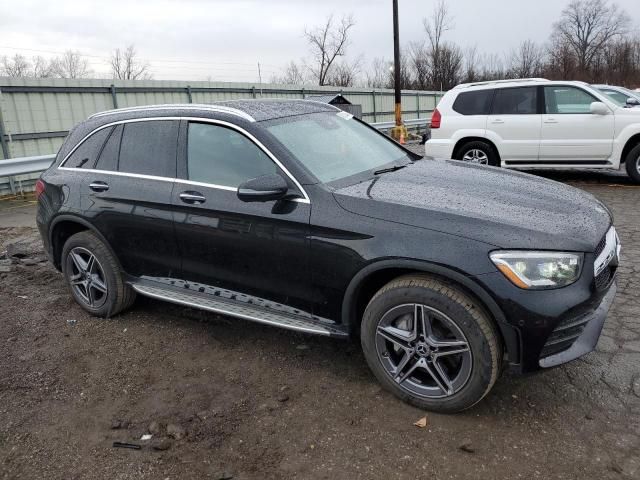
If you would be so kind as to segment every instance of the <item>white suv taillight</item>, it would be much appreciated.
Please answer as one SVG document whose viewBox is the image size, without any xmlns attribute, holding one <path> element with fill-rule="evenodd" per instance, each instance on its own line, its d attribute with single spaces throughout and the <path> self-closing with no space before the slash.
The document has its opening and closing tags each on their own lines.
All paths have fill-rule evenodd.
<svg viewBox="0 0 640 480">
<path fill-rule="evenodd" d="M 441 124 L 441 114 L 437 108 L 433 111 L 431 121 L 430 129 L 435 129 L 440 128 Z"/>
</svg>

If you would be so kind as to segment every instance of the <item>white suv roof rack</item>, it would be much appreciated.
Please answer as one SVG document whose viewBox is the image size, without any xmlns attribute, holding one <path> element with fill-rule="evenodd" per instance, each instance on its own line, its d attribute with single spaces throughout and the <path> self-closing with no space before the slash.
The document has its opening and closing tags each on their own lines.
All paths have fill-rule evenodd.
<svg viewBox="0 0 640 480">
<path fill-rule="evenodd" d="M 454 89 L 467 88 L 477 86 L 508 83 L 531 82 L 547 82 L 550 80 L 543 78 L 521 78 L 517 79 L 496 80 L 477 82 L 460 84 L 454 87 Z"/>
</svg>

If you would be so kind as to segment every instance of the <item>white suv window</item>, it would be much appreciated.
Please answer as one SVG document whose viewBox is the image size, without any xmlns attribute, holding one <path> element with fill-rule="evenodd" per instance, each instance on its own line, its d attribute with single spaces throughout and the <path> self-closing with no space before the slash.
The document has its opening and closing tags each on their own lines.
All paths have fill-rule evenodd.
<svg viewBox="0 0 640 480">
<path fill-rule="evenodd" d="M 590 104 L 598 100 L 586 91 L 579 88 L 568 86 L 552 86 L 550 87 L 544 87 L 545 97 L 545 103 L 546 113 L 551 114 L 586 114 L 590 113 Z"/>
<path fill-rule="evenodd" d="M 493 101 L 492 114 L 497 115 L 535 115 L 537 112 L 537 87 L 521 87 L 519 88 L 506 88 L 497 90 Z"/>
</svg>

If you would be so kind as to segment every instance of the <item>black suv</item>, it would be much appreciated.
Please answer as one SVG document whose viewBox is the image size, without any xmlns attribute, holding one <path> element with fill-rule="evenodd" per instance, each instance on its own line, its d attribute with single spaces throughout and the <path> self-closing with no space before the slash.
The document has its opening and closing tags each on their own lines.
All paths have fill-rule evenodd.
<svg viewBox="0 0 640 480">
<path fill-rule="evenodd" d="M 620 246 L 609 210 L 599 201 L 577 189 L 525 174 L 452 161 L 425 160 L 350 115 L 325 104 L 307 101 L 247 101 L 206 105 L 169 105 L 123 109 L 96 114 L 72 129 L 53 164 L 38 181 L 38 226 L 52 262 L 62 273 L 79 305 L 96 316 L 110 317 L 131 306 L 137 294 L 294 330 L 343 338 L 359 337 L 369 366 L 381 383 L 401 398 L 423 408 L 451 413 L 470 407 L 487 395 L 506 362 L 517 371 L 528 372 L 561 364 L 593 350 L 616 291 L 615 276 Z"/>
</svg>

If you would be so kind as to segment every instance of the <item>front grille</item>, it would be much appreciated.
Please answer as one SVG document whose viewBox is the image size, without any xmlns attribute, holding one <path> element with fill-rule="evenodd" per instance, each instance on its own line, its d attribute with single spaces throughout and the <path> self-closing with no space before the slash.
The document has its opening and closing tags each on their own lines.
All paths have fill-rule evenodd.
<svg viewBox="0 0 640 480">
<path fill-rule="evenodd" d="M 601 290 L 605 288 L 609 285 L 610 281 L 613 277 L 615 272 L 615 267 L 608 266 L 601 272 L 595 278 L 595 286 L 597 290 Z"/>
<path fill-rule="evenodd" d="M 554 330 L 547 340 L 541 352 L 540 357 L 542 358 L 559 353 L 570 348 L 574 342 L 582 333 L 589 320 L 589 313 L 577 318 L 571 318 L 562 320 Z"/>
</svg>

